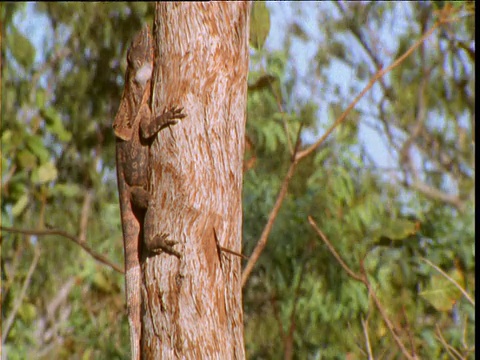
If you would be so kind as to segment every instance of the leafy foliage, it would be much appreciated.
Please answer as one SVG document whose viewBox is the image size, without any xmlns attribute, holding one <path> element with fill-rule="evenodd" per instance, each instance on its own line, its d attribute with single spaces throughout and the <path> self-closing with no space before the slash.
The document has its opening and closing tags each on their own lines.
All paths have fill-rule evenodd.
<svg viewBox="0 0 480 360">
<path fill-rule="evenodd" d="M 119 265 L 123 259 L 118 204 L 114 174 L 114 139 L 111 129 L 111 122 L 119 103 L 122 87 L 126 47 L 133 34 L 153 11 L 144 4 L 81 4 L 41 3 L 24 6 L 11 3 L 2 7 L 2 22 L 5 26 L 2 71 L 2 226 L 39 230 L 50 228 L 60 229 L 88 242 L 89 246 Z M 126 320 L 124 315 L 123 276 L 102 265 L 96 263 L 76 245 L 60 236 L 39 237 L 3 232 L 2 255 L 2 324 L 10 316 L 15 316 L 14 308 L 18 301 L 21 305 L 10 329 L 3 328 L 7 334 L 5 350 L 11 358 L 71 358 L 71 354 L 88 358 L 124 358 L 129 351 Z M 26 34 L 19 25 L 23 18 L 33 16 L 46 24 L 41 54 L 37 51 L 32 34 Z M 42 253 L 30 280 L 25 283 L 28 269 L 37 251 Z M 29 284 L 26 298 L 20 298 L 23 283 Z"/>
<path fill-rule="evenodd" d="M 244 254 L 251 254 L 264 227 L 286 172 L 299 130 L 303 148 L 324 133 L 377 71 L 407 50 L 435 21 L 444 7 L 458 10 L 457 19 L 436 30 L 426 43 L 374 86 L 341 126 L 318 149 L 298 165 L 262 256 L 244 290 L 245 341 L 249 359 L 277 359 L 290 354 L 299 359 L 367 358 L 366 332 L 375 358 L 399 358 L 399 351 L 374 301 L 363 284 L 350 278 L 308 223 L 307 217 L 311 215 L 352 271 L 364 272 L 401 340 L 423 358 L 447 358 L 450 345 L 465 359 L 474 357 L 474 308 L 453 284 L 423 260 L 436 264 L 470 294 L 475 293 L 474 211 L 474 21 L 470 4 L 343 2 L 337 3 L 255 3 L 252 15 L 252 47 L 249 83 L 246 166 L 244 177 Z M 1 6 L 3 30 L 1 108 L 2 226 L 39 231 L 52 228 L 68 232 L 118 265 L 123 261 L 118 203 L 114 173 L 114 138 L 110 127 L 120 100 L 128 41 L 144 21 L 152 23 L 153 5 L 142 3 L 46 3 L 28 4 L 10 3 Z M 128 329 L 124 312 L 123 276 L 96 262 L 77 245 L 61 236 L 33 236 L 2 230 L 2 323 L 4 350 L 10 358 L 126 358 L 128 353 Z M 27 16 L 45 24 L 45 39 L 25 31 L 22 22 Z M 281 21 L 284 36 L 275 48 L 272 27 L 277 29 L 275 21 Z"/>
<path fill-rule="evenodd" d="M 364 285 L 349 278 L 305 221 L 311 215 L 350 268 L 358 272 L 363 265 L 379 299 L 404 342 L 413 339 L 417 354 L 425 358 L 442 358 L 447 354 L 439 333 L 466 358 L 473 356 L 473 309 L 455 286 L 421 260 L 427 258 L 442 268 L 470 292 L 474 292 L 473 215 L 473 150 L 456 155 L 466 145 L 458 139 L 472 139 L 473 95 L 473 64 L 454 43 L 472 44 L 471 18 L 467 15 L 464 20 L 450 24 L 433 36 L 425 46 L 383 79 L 374 89 L 374 97 L 363 100 L 357 110 L 312 157 L 299 165 L 258 266 L 252 275 L 244 294 L 247 350 L 251 358 L 281 358 L 292 342 L 294 358 L 365 358 L 366 354 L 362 320 L 368 319 L 369 340 L 375 356 L 395 357 L 399 351 Z M 288 25 L 281 58 L 276 51 L 256 51 L 251 58 L 251 83 L 272 75 L 276 80 L 271 85 L 252 92 L 249 101 L 247 131 L 256 146 L 257 166 L 245 175 L 244 232 L 246 254 L 251 251 L 273 204 L 288 163 L 289 148 L 287 136 L 294 140 L 294 131 L 286 136 L 284 122 L 293 129 L 299 121 L 312 130 L 328 127 L 361 89 L 360 84 L 400 55 L 433 24 L 436 14 L 431 4 L 341 4 L 318 6 L 316 21 L 322 42 L 315 43 L 304 20 L 307 12 L 313 12 L 314 5 L 291 5 L 296 15 Z M 317 49 L 317 56 L 306 64 L 309 79 L 295 76 L 293 47 L 299 42 L 308 42 Z M 360 79 L 349 84 L 338 84 L 335 74 L 345 63 Z M 379 29 L 396 26 L 387 20 L 403 12 L 407 22 L 385 39 Z M 384 171 L 380 159 L 370 152 L 381 142 L 388 144 L 382 152 L 390 153 L 389 168 Z M 460 81 L 458 66 L 471 81 L 462 83 L 468 90 L 461 92 L 453 90 Z M 300 86 L 308 88 L 307 100 L 290 103 L 301 94 Z M 265 194 L 254 197 L 262 203 L 250 202 L 252 192 Z M 462 344 L 458 342 L 463 332 L 469 339 Z M 295 328 L 294 337 L 288 338 L 288 328 Z M 464 231 L 455 234 L 450 224 Z M 267 335 L 259 336 L 262 328 L 268 328 Z M 287 110 L 279 114 L 279 103 Z M 421 130 L 411 137 L 416 125 Z M 441 94 L 435 90 L 439 85 L 444 89 Z M 288 80 L 291 76 L 296 79 L 292 85 Z M 459 190 L 464 187 L 471 189 L 465 193 Z"/>
</svg>

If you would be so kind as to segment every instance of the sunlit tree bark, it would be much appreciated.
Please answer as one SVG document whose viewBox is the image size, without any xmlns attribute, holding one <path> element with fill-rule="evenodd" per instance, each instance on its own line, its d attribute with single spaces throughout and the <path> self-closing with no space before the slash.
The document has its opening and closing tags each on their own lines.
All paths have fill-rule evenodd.
<svg viewBox="0 0 480 360">
<path fill-rule="evenodd" d="M 242 166 L 244 143 L 248 58 L 249 3 L 157 3 L 154 30 L 155 45 L 154 84 L 152 104 L 153 114 L 160 114 L 167 107 L 175 105 L 183 107 L 187 117 L 178 124 L 162 131 L 151 147 L 152 172 L 150 178 L 150 185 L 153 196 L 150 215 L 153 226 L 151 233 L 146 229 L 146 238 L 166 232 L 172 240 L 179 242 L 174 246 L 183 256 L 179 259 L 166 253 L 148 257 L 143 261 L 142 357 L 150 359 L 186 358 L 191 359 L 240 359 L 244 357 L 242 300 L 241 287 L 241 261 L 239 257 L 220 250 L 221 246 L 241 253 L 242 207 Z"/>
</svg>

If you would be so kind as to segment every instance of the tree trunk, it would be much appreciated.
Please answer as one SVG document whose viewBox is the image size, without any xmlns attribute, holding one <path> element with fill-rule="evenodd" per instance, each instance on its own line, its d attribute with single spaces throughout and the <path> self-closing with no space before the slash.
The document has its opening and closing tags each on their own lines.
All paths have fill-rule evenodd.
<svg viewBox="0 0 480 360">
<path fill-rule="evenodd" d="M 165 253 L 148 257 L 143 261 L 142 310 L 142 357 L 149 359 L 244 359 L 243 322 L 241 284 L 241 258 L 220 250 L 219 246 L 241 253 L 242 213 L 242 163 L 244 151 L 244 141 L 248 63 L 249 3 L 212 3 L 157 3 L 154 29 L 155 55 L 152 101 L 153 114 L 157 116 L 173 105 L 183 107 L 187 117 L 175 125 L 161 131 L 151 147 L 150 156 L 152 167 L 149 182 L 152 198 L 146 221 L 154 225 L 145 229 L 145 239 L 164 233 L 177 243 L 174 248 L 183 255 L 179 258 Z"/>
</svg>

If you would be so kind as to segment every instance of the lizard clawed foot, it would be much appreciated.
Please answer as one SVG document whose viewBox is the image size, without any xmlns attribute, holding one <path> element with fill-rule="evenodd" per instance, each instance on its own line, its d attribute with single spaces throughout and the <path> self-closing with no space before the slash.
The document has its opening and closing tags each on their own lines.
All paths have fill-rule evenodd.
<svg viewBox="0 0 480 360">
<path fill-rule="evenodd" d="M 169 110 L 165 109 L 162 115 L 161 115 L 155 119 L 155 121 L 159 126 L 160 129 L 163 129 L 165 127 L 177 124 L 179 120 L 183 119 L 187 116 L 183 111 L 183 107 L 181 108 L 177 108 L 176 106 L 172 106 Z"/>
<path fill-rule="evenodd" d="M 181 254 L 173 248 L 178 242 L 172 240 L 168 240 L 168 234 L 163 233 L 155 236 L 149 243 L 148 249 L 153 252 L 157 253 L 161 251 L 166 253 L 178 257 L 176 258 L 181 258 Z"/>
</svg>

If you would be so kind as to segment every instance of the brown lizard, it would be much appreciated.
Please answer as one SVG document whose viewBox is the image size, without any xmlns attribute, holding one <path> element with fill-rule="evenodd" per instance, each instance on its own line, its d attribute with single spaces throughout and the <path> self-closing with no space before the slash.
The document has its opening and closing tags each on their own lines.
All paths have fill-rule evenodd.
<svg viewBox="0 0 480 360">
<path fill-rule="evenodd" d="M 149 166 L 149 147 L 158 132 L 165 127 L 175 124 L 186 115 L 182 112 L 183 108 L 178 109 L 174 107 L 153 119 L 149 103 L 151 95 L 151 82 L 153 66 L 153 45 L 149 27 L 145 26 L 134 38 L 127 52 L 127 66 L 125 78 L 125 86 L 119 109 L 113 123 L 113 127 L 116 138 L 116 156 L 118 185 L 124 244 L 125 262 L 125 282 L 128 319 L 129 323 L 132 359 L 136 360 L 140 359 L 141 317 L 141 275 L 140 258 L 144 242 L 143 236 L 145 214 L 149 205 L 150 194 L 147 190 Z M 150 248 L 155 247 L 180 258 L 180 253 L 173 249 L 174 242 L 168 241 L 166 235 L 160 234 L 149 240 Z"/>
</svg>

